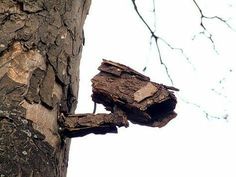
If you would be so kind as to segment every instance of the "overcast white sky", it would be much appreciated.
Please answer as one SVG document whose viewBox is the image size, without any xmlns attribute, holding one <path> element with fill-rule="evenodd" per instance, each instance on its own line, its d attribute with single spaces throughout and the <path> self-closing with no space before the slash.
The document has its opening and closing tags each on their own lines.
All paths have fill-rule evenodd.
<svg viewBox="0 0 236 177">
<path fill-rule="evenodd" d="M 181 90 L 178 94 L 178 104 L 176 109 L 178 116 L 162 129 L 142 127 L 130 124 L 130 128 L 120 128 L 118 134 L 96 135 L 91 134 L 81 138 L 73 139 L 71 149 L 68 173 L 68 177 L 122 177 L 126 176 L 145 177 L 171 177 L 175 176 L 188 177 L 236 177 L 235 167 L 236 161 L 236 117 L 235 105 L 236 95 L 235 76 L 236 66 L 235 59 L 236 33 L 218 20 L 204 20 L 205 25 L 213 35 L 218 54 L 214 51 L 211 43 L 205 35 L 198 35 L 201 30 L 199 12 L 191 0 L 157 0 L 156 4 L 157 16 L 157 33 L 174 47 L 183 48 L 185 53 L 189 57 L 191 65 L 179 51 L 173 51 L 164 44 L 160 42 L 163 59 L 168 66 L 175 85 Z M 143 73 L 157 83 L 171 84 L 166 75 L 164 68 L 160 65 L 155 46 L 149 47 L 150 34 L 137 16 L 133 9 L 131 0 L 94 0 L 85 25 L 86 42 L 81 63 L 81 75 L 78 112 L 85 113 L 92 112 L 93 106 L 90 95 L 92 90 L 90 79 L 98 72 L 97 68 L 104 58 L 125 64 L 141 72 L 146 65 L 148 69 Z M 236 0 L 197 0 L 203 11 L 208 16 L 218 15 L 225 19 L 229 19 L 229 23 L 236 29 Z M 152 0 L 136 0 L 142 13 L 153 28 Z M 204 111 L 208 112 L 211 116 L 222 117 L 227 117 L 227 119 L 206 118 Z M 183 100 L 191 101 L 201 107 L 186 104 Z M 100 105 L 98 111 L 105 112 Z"/>
</svg>

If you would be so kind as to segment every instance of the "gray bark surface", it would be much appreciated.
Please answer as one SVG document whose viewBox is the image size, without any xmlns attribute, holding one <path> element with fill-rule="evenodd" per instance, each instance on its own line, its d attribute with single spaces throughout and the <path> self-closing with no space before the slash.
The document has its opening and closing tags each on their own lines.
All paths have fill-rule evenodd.
<svg viewBox="0 0 236 177">
<path fill-rule="evenodd" d="M 66 114 L 73 114 L 76 107 L 78 93 L 79 71 L 79 66 L 84 37 L 82 32 L 83 26 L 90 4 L 90 0 L 0 0 L 0 177 L 65 177 L 66 173 L 70 141 L 68 138 L 63 139 L 59 132 L 58 118 L 61 113 Z"/>
</svg>

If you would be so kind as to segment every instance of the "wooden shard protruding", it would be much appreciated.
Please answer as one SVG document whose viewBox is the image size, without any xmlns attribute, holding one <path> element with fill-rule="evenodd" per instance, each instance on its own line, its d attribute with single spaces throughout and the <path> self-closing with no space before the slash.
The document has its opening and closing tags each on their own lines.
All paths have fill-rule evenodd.
<svg viewBox="0 0 236 177">
<path fill-rule="evenodd" d="M 62 128 L 63 128 L 63 132 L 64 136 L 72 138 L 75 137 L 81 137 L 91 133 L 98 134 L 113 133 L 117 133 L 117 127 L 125 126 L 126 128 L 128 125 L 128 123 L 126 115 L 121 111 L 119 111 L 115 113 L 117 114 L 109 113 L 111 114 L 82 114 L 68 115 L 67 117 L 61 116 L 59 122 Z"/>
<path fill-rule="evenodd" d="M 178 89 L 160 84 L 155 83 L 150 81 L 149 77 L 147 77 L 128 67 L 124 65 L 107 60 L 103 60 L 101 66 L 99 67 L 100 73 L 95 76 L 92 80 L 92 84 L 93 90 L 92 98 L 94 102 L 103 104 L 106 108 L 108 110 L 115 114 L 117 109 L 113 108 L 120 108 L 117 110 L 122 110 L 129 120 L 133 123 L 149 126 L 156 127 L 161 127 L 165 125 L 172 119 L 177 115 L 174 111 L 177 101 L 173 91 L 178 91 Z"/>
<path fill-rule="evenodd" d="M 126 66 L 121 64 L 106 60 L 104 60 L 99 68 L 100 72 L 92 80 L 92 85 L 93 91 L 92 98 L 94 102 L 103 104 L 107 110 L 112 112 L 109 114 L 91 114 L 63 115 L 59 118 L 59 122 L 63 135 L 70 138 L 83 136 L 92 133 L 96 134 L 115 133 L 117 132 L 117 127 L 123 126 L 128 127 L 128 119 L 133 123 L 154 127 L 163 127 L 172 119 L 177 115 L 174 111 L 177 101 L 173 91 L 178 91 L 178 89 L 160 84 L 151 82 L 149 78 Z"/>
</svg>

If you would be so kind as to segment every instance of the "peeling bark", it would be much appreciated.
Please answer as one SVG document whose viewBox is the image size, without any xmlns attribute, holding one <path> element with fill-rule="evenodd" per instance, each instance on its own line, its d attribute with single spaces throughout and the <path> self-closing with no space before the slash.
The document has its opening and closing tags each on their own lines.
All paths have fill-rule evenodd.
<svg viewBox="0 0 236 177">
<path fill-rule="evenodd" d="M 60 135 L 58 122 L 58 118 L 61 113 L 68 114 L 72 114 L 76 107 L 78 92 L 78 82 L 79 66 L 83 42 L 83 35 L 82 31 L 84 22 L 90 5 L 90 0 L 38 0 L 34 1 L 22 0 L 0 0 L 0 176 L 19 177 L 65 177 L 66 173 L 70 140 L 67 138 L 63 139 Z"/>
<path fill-rule="evenodd" d="M 99 68 L 100 73 L 93 78 L 93 100 L 97 103 L 102 103 L 111 114 L 87 114 L 73 115 L 76 106 L 78 94 L 78 76 L 82 48 L 84 41 L 83 26 L 90 4 L 90 0 L 38 0 L 34 1 L 24 0 L 0 0 L 0 177 L 65 177 L 66 173 L 70 141 L 69 137 L 83 136 L 90 133 L 101 134 L 113 132 L 117 132 L 117 127 L 128 126 L 128 120 L 143 125 L 158 127 L 162 127 L 170 120 L 176 116 L 174 109 L 177 102 L 172 90 L 176 89 L 152 82 L 145 76 L 124 65 L 105 60 Z"/>
<path fill-rule="evenodd" d="M 124 126 L 128 128 L 128 123 L 126 115 L 121 111 L 114 113 L 106 114 L 86 114 L 70 115 L 67 117 L 61 117 L 61 121 L 60 121 L 62 129 L 61 130 L 63 135 L 67 137 L 79 137 L 84 136 L 91 133 L 97 134 L 116 133 L 117 133 L 117 126 L 120 127 Z"/>
<path fill-rule="evenodd" d="M 95 103 L 102 103 L 111 114 L 89 114 L 67 115 L 67 118 L 62 114 L 59 118 L 61 134 L 67 137 L 80 137 L 92 133 L 96 134 L 117 133 L 117 128 L 122 126 L 129 127 L 128 120 L 136 124 L 154 127 L 164 127 L 171 119 L 175 118 L 177 114 L 174 111 L 177 101 L 173 91 L 178 91 L 177 88 L 167 86 L 151 82 L 149 78 L 126 66 L 121 64 L 106 60 L 103 60 L 103 62 L 99 68 L 100 72 L 92 80 L 93 93 L 92 98 Z"/>
<path fill-rule="evenodd" d="M 178 89 L 171 87 L 166 86 L 162 84 L 151 82 L 149 78 L 128 67 L 124 65 L 106 60 L 105 59 L 99 68 L 100 72 L 92 79 L 93 93 L 92 97 L 94 102 L 101 103 L 106 107 L 106 109 L 114 113 L 115 113 L 117 109 L 123 111 L 131 122 L 143 125 L 155 127 L 161 127 L 165 125 L 172 119 L 177 115 L 174 111 L 177 102 L 176 98 L 173 93 L 174 89 L 176 92 Z"/>
</svg>

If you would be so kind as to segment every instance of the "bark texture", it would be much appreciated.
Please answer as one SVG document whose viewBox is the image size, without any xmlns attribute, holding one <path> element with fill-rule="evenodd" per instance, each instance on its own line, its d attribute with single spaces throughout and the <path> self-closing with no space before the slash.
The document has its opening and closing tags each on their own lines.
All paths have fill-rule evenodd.
<svg viewBox="0 0 236 177">
<path fill-rule="evenodd" d="M 84 38 L 82 30 L 83 26 L 90 4 L 90 0 L 0 0 L 0 177 L 65 177 L 66 173 L 70 140 L 62 138 L 59 133 L 58 117 L 61 113 L 66 114 L 72 114 L 76 108 L 78 89 L 79 64 L 81 56 L 82 46 Z"/>
<path fill-rule="evenodd" d="M 107 114 L 84 114 L 70 115 L 67 117 L 62 118 L 61 123 L 61 129 L 63 136 L 70 137 L 79 137 L 84 136 L 91 133 L 98 134 L 115 133 L 119 132 L 117 130 L 117 126 L 119 127 L 123 126 L 128 127 L 128 121 L 126 116 L 121 110 L 120 112 L 116 112 L 114 115 L 113 113 Z"/>
<path fill-rule="evenodd" d="M 96 134 L 117 133 L 117 128 L 122 126 L 129 127 L 128 119 L 129 120 L 134 123 L 147 126 L 156 127 L 162 127 L 164 126 L 177 115 L 174 111 L 177 101 L 173 91 L 178 91 L 178 89 L 160 84 L 152 82 L 149 78 L 126 66 L 121 64 L 106 60 L 104 60 L 99 68 L 100 72 L 92 80 L 93 93 L 92 98 L 95 103 L 102 103 L 111 113 L 107 114 L 87 114 L 67 115 L 61 114 L 59 120 L 61 135 L 67 137 L 80 137 L 92 133 Z M 96 104 L 95 105 L 95 111 L 96 109 Z"/>
<path fill-rule="evenodd" d="M 108 110 L 115 114 L 118 112 L 123 111 L 124 113 L 131 122 L 143 125 L 155 127 L 163 127 L 172 119 L 177 115 L 174 111 L 177 101 L 173 91 L 178 91 L 178 89 L 160 84 L 152 82 L 149 78 L 126 66 L 121 64 L 106 60 L 105 59 L 99 68 L 100 72 L 92 79 L 93 93 L 92 97 L 94 102 L 101 103 L 106 107 L 107 111 Z"/>
</svg>

